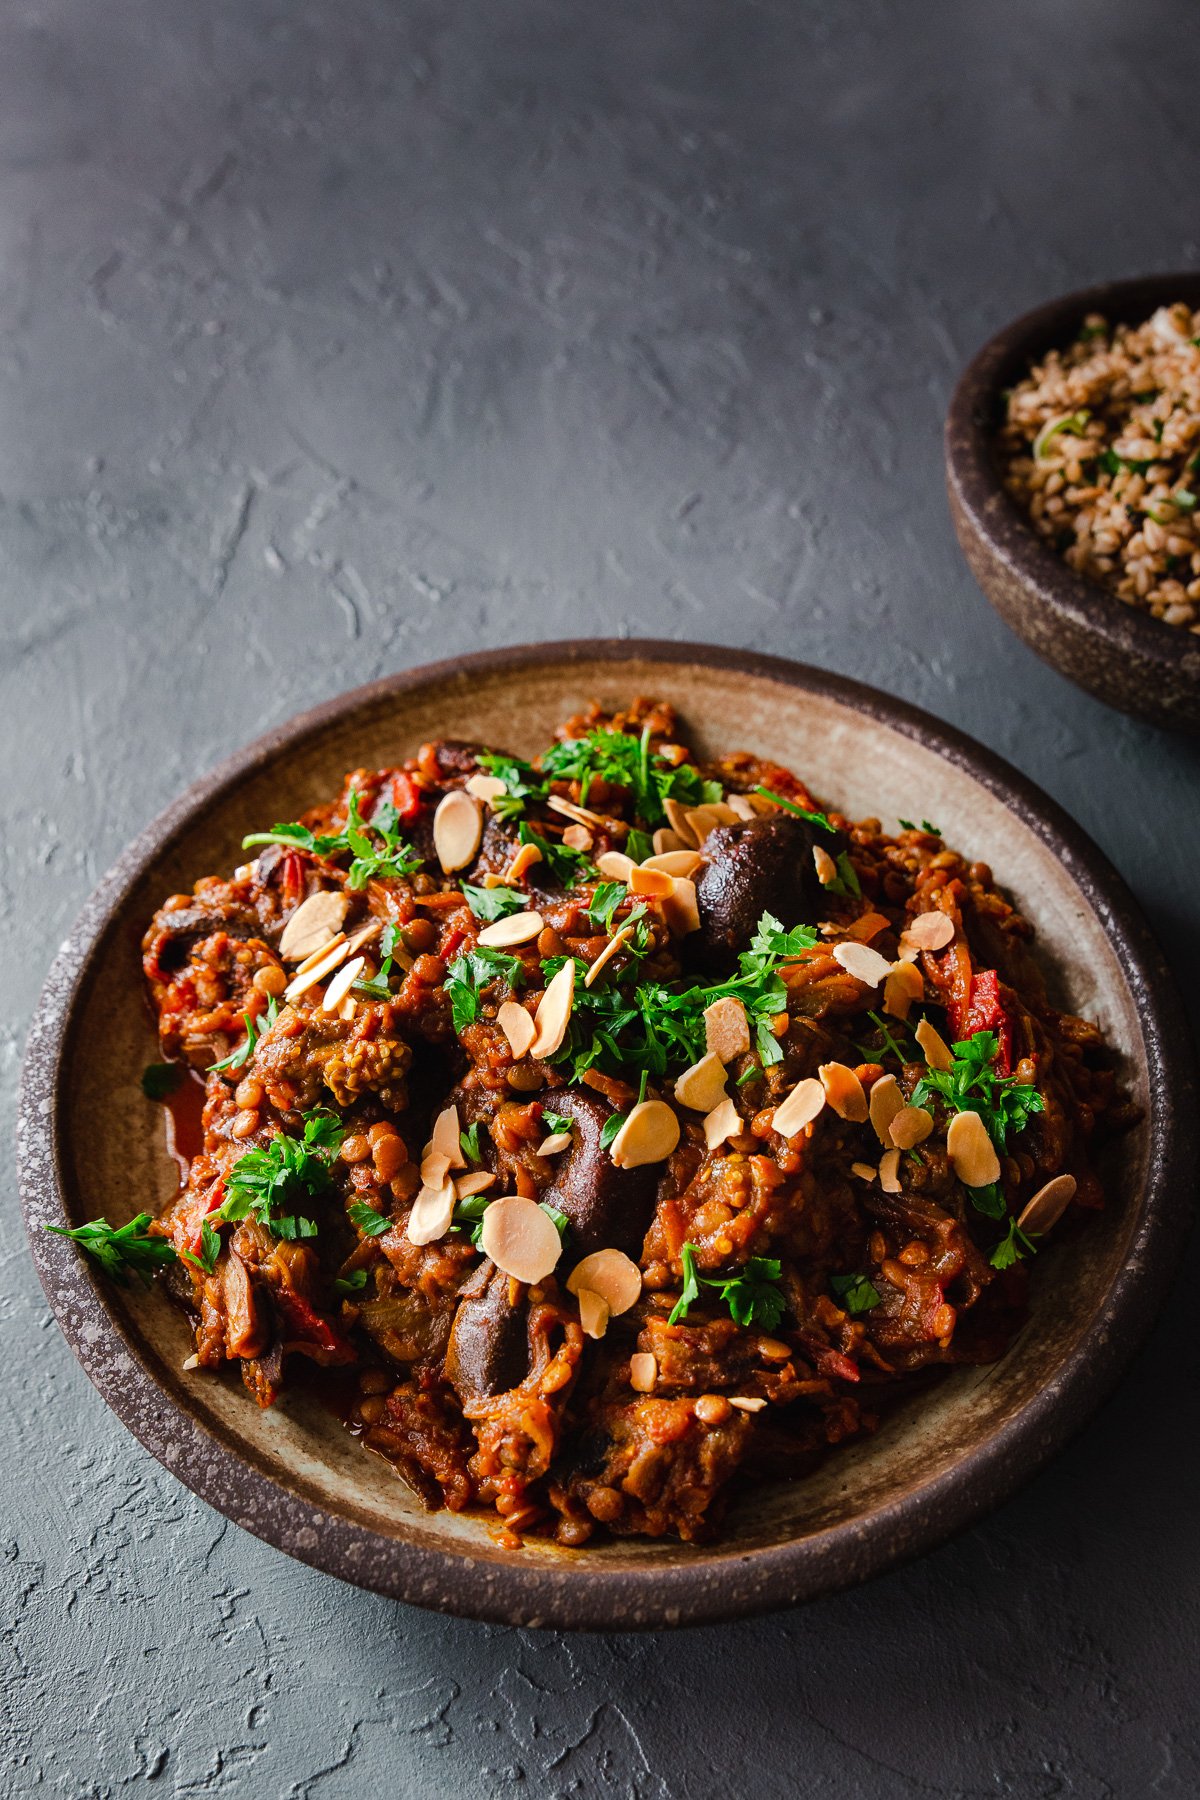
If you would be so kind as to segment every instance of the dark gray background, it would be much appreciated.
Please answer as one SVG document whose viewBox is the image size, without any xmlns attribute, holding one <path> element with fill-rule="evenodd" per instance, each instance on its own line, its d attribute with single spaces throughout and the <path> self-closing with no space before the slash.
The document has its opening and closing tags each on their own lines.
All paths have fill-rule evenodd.
<svg viewBox="0 0 1200 1800">
<path fill-rule="evenodd" d="M 985 607 L 955 548 L 942 492 L 940 426 L 954 374 L 979 341 L 1014 312 L 1077 283 L 1200 260 L 1197 10 L 1182 0 L 753 4 L 732 0 L 385 4 L 385 0 L 15 0 L 0 11 L 0 669 L 6 1085 L 45 965 L 86 893 L 126 841 L 193 776 L 270 723 L 370 676 L 481 644 L 614 632 L 705 638 L 786 653 L 884 685 L 974 733 L 1044 785 L 1102 844 L 1147 904 L 1180 976 L 1196 982 L 1198 751 L 1108 713 L 1035 662 Z M 764 1621 L 667 1637 L 570 1639 L 445 1621 L 338 1586 L 227 1526 L 164 1473 L 103 1409 L 47 1316 L 7 1187 L 0 1295 L 3 1455 L 0 1503 L 0 1711 L 6 1791 L 28 1795 L 475 1796 L 1193 1796 L 1200 1788 L 1195 1692 L 1200 1580 L 1192 1272 L 1116 1400 L 1027 1492 L 961 1541 L 864 1590 Z"/>
</svg>

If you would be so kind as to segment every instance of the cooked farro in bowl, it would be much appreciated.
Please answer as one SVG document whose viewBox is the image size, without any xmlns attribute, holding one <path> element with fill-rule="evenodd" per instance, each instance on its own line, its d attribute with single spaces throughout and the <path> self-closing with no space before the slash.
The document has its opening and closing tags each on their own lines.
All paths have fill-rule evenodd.
<svg viewBox="0 0 1200 1800">
<path fill-rule="evenodd" d="M 1200 634 L 1200 524 L 1196 516 L 1200 482 L 1200 311 L 1180 301 L 1161 305 L 1144 321 L 1130 325 L 1089 311 L 1072 343 L 1048 351 L 1007 393 L 1000 439 L 1007 489 L 1070 567 L 1107 587 L 1120 600 L 1170 625 Z"/>
</svg>

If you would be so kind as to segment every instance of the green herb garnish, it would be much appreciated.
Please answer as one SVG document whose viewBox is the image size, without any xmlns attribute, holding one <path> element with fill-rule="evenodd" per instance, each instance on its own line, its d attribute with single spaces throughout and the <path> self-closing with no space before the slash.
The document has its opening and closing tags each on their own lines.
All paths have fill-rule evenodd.
<svg viewBox="0 0 1200 1800">
<path fill-rule="evenodd" d="M 620 882 L 602 882 L 594 889 L 587 915 L 589 920 L 597 930 L 610 930 L 616 909 L 628 896 L 628 890 L 625 884 Z"/>
<path fill-rule="evenodd" d="M 313 1220 L 292 1210 L 302 1199 L 327 1193 L 332 1185 L 330 1167 L 346 1133 L 340 1117 L 330 1112 L 316 1109 L 305 1116 L 301 1138 L 280 1134 L 268 1146 L 256 1148 L 243 1155 L 226 1176 L 225 1198 L 214 1219 L 238 1221 L 250 1216 L 279 1239 L 291 1240 L 315 1236 L 317 1228 Z"/>
<path fill-rule="evenodd" d="M 444 986 L 451 1000 L 452 1021 L 455 1031 L 460 1032 L 479 1017 L 480 993 L 498 979 L 504 979 L 513 990 L 519 986 L 523 978 L 523 966 L 520 959 L 489 947 L 478 946 L 458 956 L 449 965 Z"/>
<path fill-rule="evenodd" d="M 361 1267 L 354 1270 L 347 1276 L 335 1278 L 333 1284 L 335 1291 L 340 1295 L 347 1297 L 364 1289 L 367 1281 L 367 1270 Z"/>
<path fill-rule="evenodd" d="M 348 796 L 346 825 L 340 833 L 315 834 L 308 828 L 296 822 L 275 824 L 269 832 L 250 834 L 242 839 L 243 849 L 260 844 L 278 843 L 325 858 L 351 853 L 353 858 L 347 877 L 348 887 L 361 890 L 371 878 L 392 879 L 406 877 L 420 866 L 421 858 L 397 829 L 399 815 L 393 802 L 386 798 L 377 802 L 370 822 L 362 820 L 357 789 L 351 789 Z M 371 833 L 379 840 L 378 844 L 372 841 Z"/>
<path fill-rule="evenodd" d="M 781 1279 L 781 1264 L 777 1259 L 758 1257 L 750 1258 L 736 1275 L 708 1277 L 700 1275 L 694 1247 L 685 1242 L 680 1250 L 684 1279 L 681 1294 L 668 1318 L 669 1326 L 686 1317 L 691 1305 L 700 1299 L 700 1290 L 703 1285 L 715 1289 L 736 1323 L 744 1327 L 759 1325 L 770 1331 L 777 1327 L 786 1309 L 785 1297 L 774 1284 Z"/>
<path fill-rule="evenodd" d="M 998 1150 L 1005 1151 L 1009 1132 L 1018 1134 L 1026 1128 L 1032 1115 L 1044 1112 L 1044 1102 L 1034 1085 L 1019 1083 L 1015 1077 L 999 1077 L 992 1066 L 1000 1044 L 994 1032 L 980 1031 L 952 1046 L 955 1061 L 949 1070 L 927 1070 L 912 1094 L 912 1103 L 919 1106 L 936 1094 L 955 1112 L 977 1111 Z"/>
<path fill-rule="evenodd" d="M 210 1219 L 206 1217 L 202 1222 L 200 1237 L 200 1252 L 198 1256 L 187 1250 L 180 1252 L 181 1258 L 206 1275 L 213 1273 L 218 1259 L 221 1247 L 221 1238 Z"/>
<path fill-rule="evenodd" d="M 238 1049 L 225 1058 L 209 1066 L 209 1072 L 241 1069 L 248 1063 L 256 1049 L 260 1036 L 275 1023 L 278 1013 L 277 1000 L 272 995 L 265 1010 L 263 1031 L 259 1030 L 255 1016 L 247 1012 L 242 1015 L 246 1033 L 245 1041 Z"/>
<path fill-rule="evenodd" d="M 1092 415 L 1086 408 L 1073 413 L 1064 415 L 1043 425 L 1034 440 L 1032 450 L 1034 461 L 1042 458 L 1053 439 L 1064 432 L 1081 438 Z"/>
<path fill-rule="evenodd" d="M 474 916 L 482 921 L 493 922 L 526 909 L 529 897 L 507 886 L 479 887 L 463 882 L 462 891 Z"/>
<path fill-rule="evenodd" d="M 118 1285 L 127 1286 L 131 1269 L 147 1287 L 154 1273 L 176 1260 L 176 1251 L 167 1237 L 149 1234 L 148 1228 L 153 1221 L 151 1213 L 141 1212 L 124 1226 L 112 1227 L 103 1217 L 76 1228 L 45 1226 L 46 1230 L 70 1239 L 80 1245 Z"/>
<path fill-rule="evenodd" d="M 480 1135 L 481 1121 L 475 1121 L 469 1128 L 460 1131 L 460 1147 L 463 1154 L 472 1164 L 479 1165 L 483 1162 L 480 1144 Z"/>
<path fill-rule="evenodd" d="M 553 779 L 579 781 L 581 802 L 585 805 L 588 787 L 595 778 L 631 790 L 636 818 L 655 828 L 665 819 L 664 801 L 671 797 L 687 808 L 721 800 L 721 784 L 703 779 L 692 764 L 673 765 L 650 749 L 650 729 L 647 725 L 639 737 L 604 727 L 591 732 L 584 737 L 557 742 L 540 758 L 543 771 Z"/>
<path fill-rule="evenodd" d="M 543 1124 L 547 1131 L 553 1134 L 570 1132 L 573 1128 L 574 1120 L 570 1117 L 550 1110 L 543 1106 L 541 1115 Z"/>
<path fill-rule="evenodd" d="M 882 1297 L 867 1276 L 861 1273 L 830 1276 L 831 1290 L 845 1311 L 854 1316 L 867 1312 L 879 1304 Z"/>
<path fill-rule="evenodd" d="M 367 1237 L 379 1237 L 391 1228 L 392 1221 L 367 1204 L 360 1202 L 353 1202 L 347 1208 L 347 1216 L 352 1224 Z"/>
<path fill-rule="evenodd" d="M 505 783 L 506 792 L 489 802 L 492 811 L 504 821 L 523 816 L 527 800 L 544 800 L 546 788 L 531 765 L 520 759 L 490 752 L 480 755 L 478 762 L 481 769 Z"/>
<path fill-rule="evenodd" d="M 832 834 L 836 830 L 824 812 L 809 811 L 764 786 L 759 785 L 753 791 L 757 794 L 770 800 L 787 811 Z"/>
<path fill-rule="evenodd" d="M 998 1270 L 1004 1270 L 1014 1265 L 1016 1261 L 1029 1254 L 1036 1254 L 1036 1246 L 1020 1228 L 1017 1222 L 1014 1218 L 1010 1222 L 1007 1234 L 992 1251 L 989 1260 L 992 1266 Z"/>
<path fill-rule="evenodd" d="M 551 875 L 565 887 L 570 887 L 594 873 L 594 867 L 585 852 L 573 849 L 557 841 L 549 840 L 539 833 L 525 820 L 519 826 L 519 841 L 523 844 L 533 844 L 540 851 L 542 859 Z"/>
</svg>

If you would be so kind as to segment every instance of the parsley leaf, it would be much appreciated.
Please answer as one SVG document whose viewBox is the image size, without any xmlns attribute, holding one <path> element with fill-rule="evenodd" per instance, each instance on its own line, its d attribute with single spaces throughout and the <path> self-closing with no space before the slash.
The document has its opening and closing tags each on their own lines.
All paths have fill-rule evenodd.
<svg viewBox="0 0 1200 1800">
<path fill-rule="evenodd" d="M 363 1202 L 354 1202 L 347 1207 L 347 1216 L 352 1224 L 367 1237 L 379 1237 L 391 1228 L 391 1220 Z"/>
<path fill-rule="evenodd" d="M 604 1149 L 609 1148 L 625 1122 L 627 1115 L 622 1113 L 613 1113 L 606 1118 L 601 1128 L 600 1137 L 600 1147 Z"/>
<path fill-rule="evenodd" d="M 348 797 L 347 823 L 340 833 L 316 834 L 298 822 L 277 824 L 268 832 L 249 834 L 242 839 L 243 849 L 259 844 L 277 843 L 323 857 L 336 857 L 351 851 L 354 856 L 346 879 L 349 887 L 358 891 L 372 878 L 399 878 L 409 876 L 423 860 L 397 829 L 399 814 L 393 802 L 386 798 L 378 801 L 369 823 L 362 818 L 357 790 L 351 789 Z M 382 840 L 382 849 L 373 843 L 370 834 Z"/>
<path fill-rule="evenodd" d="M 589 920 L 597 930 L 610 930 L 616 909 L 628 895 L 628 889 L 623 882 L 601 882 L 594 890 L 587 914 Z"/>
<path fill-rule="evenodd" d="M 953 1044 L 954 1060 L 950 1070 L 927 1070 L 913 1093 L 912 1104 L 920 1106 L 936 1093 L 953 1111 L 978 1111 L 999 1152 L 1006 1151 L 1009 1132 L 1020 1134 L 1034 1115 L 1044 1111 L 1044 1100 L 1034 1086 L 996 1075 L 992 1066 L 999 1047 L 996 1033 L 978 1030 L 971 1038 Z"/>
<path fill-rule="evenodd" d="M 518 758 L 487 752 L 478 757 L 479 768 L 505 782 L 506 792 L 498 796 L 489 803 L 493 812 L 504 821 L 523 816 L 527 800 L 543 800 L 547 789 L 530 764 Z"/>
<path fill-rule="evenodd" d="M 901 818 L 897 821 L 901 829 L 914 831 L 919 829 L 913 821 Z"/>
<path fill-rule="evenodd" d="M 734 1322 L 744 1327 L 758 1324 L 768 1330 L 776 1329 L 786 1310 L 785 1297 L 774 1284 L 781 1279 L 781 1263 L 775 1258 L 751 1257 L 736 1275 L 708 1277 L 699 1274 L 694 1246 L 686 1242 L 680 1251 L 685 1281 L 680 1297 L 668 1318 L 668 1325 L 686 1317 L 690 1306 L 699 1298 L 701 1285 L 714 1288 L 725 1303 Z"/>
<path fill-rule="evenodd" d="M 183 1259 L 206 1275 L 213 1273 L 221 1248 L 221 1238 L 210 1219 L 206 1217 L 202 1222 L 200 1238 L 200 1256 L 186 1250 L 180 1253 Z"/>
<path fill-rule="evenodd" d="M 472 1163 L 478 1166 L 482 1164 L 482 1153 L 480 1145 L 480 1135 L 481 1121 L 475 1121 L 469 1128 L 460 1131 L 460 1147 L 464 1156 Z"/>
<path fill-rule="evenodd" d="M 360 977 L 352 985 L 351 992 L 377 1001 L 387 1001 L 392 997 L 390 983 L 394 965 L 390 955 L 384 961 L 377 975 L 373 978 Z"/>
<path fill-rule="evenodd" d="M 470 1230 L 471 1242 L 478 1246 L 481 1240 L 483 1213 L 493 1197 L 490 1193 L 485 1192 L 464 1198 L 456 1204 L 452 1217 L 451 1232 Z"/>
<path fill-rule="evenodd" d="M 543 1201 L 538 1203 L 542 1209 L 553 1222 L 562 1239 L 569 1228 L 569 1220 L 567 1215 L 547 1201 Z"/>
<path fill-rule="evenodd" d="M 585 852 L 573 849 L 558 841 L 549 840 L 539 833 L 526 821 L 521 822 L 518 833 L 521 844 L 534 844 L 541 853 L 541 857 L 552 877 L 568 888 L 594 873 L 594 867 Z"/>
<path fill-rule="evenodd" d="M 127 1286 L 129 1271 L 135 1272 L 146 1287 L 155 1272 L 176 1260 L 176 1252 L 168 1237 L 148 1234 L 148 1228 L 153 1221 L 150 1212 L 141 1212 L 124 1226 L 113 1228 L 103 1217 L 76 1228 L 45 1226 L 47 1230 L 78 1243 L 118 1285 Z"/>
<path fill-rule="evenodd" d="M 653 852 L 653 839 L 650 834 L 637 828 L 631 828 L 627 835 L 625 843 L 625 853 L 629 855 L 634 862 L 644 862 Z"/>
<path fill-rule="evenodd" d="M 143 1071 L 141 1079 L 142 1092 L 151 1100 L 162 1100 L 166 1098 L 178 1088 L 184 1076 L 183 1064 L 175 1063 L 155 1063 L 147 1066 Z"/>
<path fill-rule="evenodd" d="M 835 829 L 824 812 L 809 811 L 764 786 L 759 785 L 753 791 L 757 794 L 770 800 L 787 811 L 830 833 L 835 833 Z"/>
<path fill-rule="evenodd" d="M 486 946 L 477 946 L 471 950 L 458 956 L 449 965 L 444 985 L 451 1002 L 452 1020 L 455 1031 L 460 1032 L 479 1017 L 480 992 L 502 977 L 515 990 L 523 979 L 523 966 L 520 959 Z"/>
<path fill-rule="evenodd" d="M 341 1295 L 348 1296 L 364 1289 L 367 1281 L 367 1270 L 361 1267 L 352 1271 L 348 1276 L 335 1278 L 333 1285 L 336 1292 Z"/>
<path fill-rule="evenodd" d="M 845 1311 L 854 1317 L 868 1311 L 880 1303 L 881 1297 L 869 1278 L 864 1274 L 831 1275 L 830 1280 L 831 1290 Z"/>
<path fill-rule="evenodd" d="M 240 1047 L 225 1058 L 209 1066 L 209 1073 L 224 1070 L 240 1070 L 250 1061 L 256 1049 L 259 1038 L 263 1033 L 259 1031 L 255 1015 L 248 1012 L 242 1015 L 246 1033 L 245 1040 Z M 264 1031 L 274 1024 L 278 1014 L 277 999 L 273 996 L 269 999 L 264 1018 Z"/>
<path fill-rule="evenodd" d="M 936 826 L 927 820 L 922 820 L 922 829 L 931 835 L 940 838 L 943 834 L 940 827 Z"/>
<path fill-rule="evenodd" d="M 998 1270 L 1004 1270 L 1014 1265 L 1016 1261 L 1029 1254 L 1036 1254 L 1036 1247 L 1030 1239 L 1020 1228 L 1016 1220 L 1011 1219 L 1007 1234 L 994 1248 L 989 1259 L 992 1266 Z"/>
<path fill-rule="evenodd" d="M 500 886 L 490 888 L 474 886 L 464 882 L 461 890 L 474 916 L 478 919 L 493 922 L 525 909 L 529 897 L 510 887 Z"/>
<path fill-rule="evenodd" d="M 544 772 L 554 779 L 579 781 L 581 802 L 585 805 L 588 787 L 595 778 L 631 790 L 636 817 L 653 828 L 661 824 L 665 817 L 664 801 L 671 797 L 687 808 L 721 800 L 723 791 L 719 783 L 703 779 L 695 766 L 686 762 L 676 765 L 650 749 L 650 728 L 648 724 L 639 737 L 609 728 L 598 728 L 582 738 L 558 741 L 540 759 Z"/>
<path fill-rule="evenodd" d="M 321 1109 L 305 1115 L 302 1138 L 279 1134 L 268 1146 L 255 1148 L 241 1157 L 226 1176 L 225 1198 L 214 1219 L 239 1220 L 250 1217 L 280 1239 L 291 1240 L 316 1236 L 317 1225 L 309 1218 L 290 1211 L 301 1199 L 327 1193 L 332 1185 L 330 1167 L 346 1132 L 339 1116 Z"/>
<path fill-rule="evenodd" d="M 543 1105 L 541 1116 L 543 1125 L 547 1131 L 553 1134 L 570 1132 L 573 1128 L 575 1121 L 570 1117 L 550 1110 Z"/>
</svg>

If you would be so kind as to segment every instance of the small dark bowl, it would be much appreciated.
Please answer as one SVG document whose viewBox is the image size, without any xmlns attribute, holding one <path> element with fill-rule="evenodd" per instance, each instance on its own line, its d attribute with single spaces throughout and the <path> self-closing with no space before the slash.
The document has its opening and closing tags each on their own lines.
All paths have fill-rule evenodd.
<svg viewBox="0 0 1200 1800">
<path fill-rule="evenodd" d="M 1100 285 L 1064 296 L 1020 317 L 985 344 L 965 370 L 950 402 L 945 435 L 947 486 L 954 525 L 969 566 L 996 612 L 1042 659 L 1105 702 L 1125 712 L 1180 731 L 1200 734 L 1200 638 L 1127 606 L 1098 583 L 1075 572 L 1037 534 L 1023 512 L 1002 488 L 995 434 L 1004 393 L 1048 350 L 1070 343 L 1086 314 L 1096 310 L 1115 322 L 1136 323 L 1148 318 L 1158 306 L 1180 300 L 1200 306 L 1200 272 L 1152 276 Z"/>
</svg>

